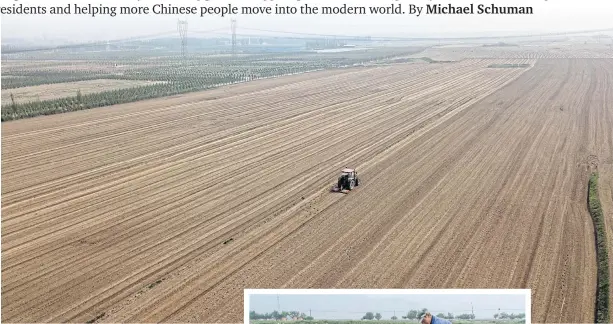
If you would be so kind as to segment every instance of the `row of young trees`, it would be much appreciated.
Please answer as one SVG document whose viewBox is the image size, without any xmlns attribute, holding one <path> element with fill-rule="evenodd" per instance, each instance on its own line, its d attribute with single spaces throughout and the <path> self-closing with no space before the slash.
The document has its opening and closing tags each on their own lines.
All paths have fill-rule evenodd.
<svg viewBox="0 0 613 324">
<path fill-rule="evenodd" d="M 305 53 L 273 54 L 255 54 L 230 59 L 227 57 L 201 56 L 185 59 L 170 57 L 156 59 L 152 58 L 135 59 L 127 57 L 119 60 L 97 60 L 93 59 L 79 60 L 79 65 L 92 67 L 86 70 L 76 69 L 59 70 L 55 68 L 54 63 L 43 62 L 32 65 L 25 69 L 18 67 L 7 67 L 2 74 L 11 76 L 2 78 L 2 89 L 10 89 L 29 86 L 90 80 L 97 79 L 117 79 L 167 81 L 185 81 L 189 79 L 205 79 L 217 77 L 224 75 L 233 75 L 244 78 L 246 74 L 252 74 L 258 77 L 267 77 L 277 75 L 295 73 L 303 71 L 345 66 L 368 61 L 376 61 L 404 54 L 410 54 L 411 50 L 403 49 L 380 49 L 349 52 L 339 55 L 331 53 L 319 55 L 312 55 Z M 113 67 L 121 66 L 120 70 L 114 71 Z"/>
<path fill-rule="evenodd" d="M 84 73 L 62 72 L 42 72 L 30 75 L 32 73 L 20 73 L 16 76 L 11 75 L 11 77 L 2 77 L 1 89 L 5 90 L 23 87 L 50 84 L 70 82 L 83 81 L 106 78 L 97 73 Z"/>
<path fill-rule="evenodd" d="M 139 80 L 173 82 L 194 82 L 209 83 L 215 79 L 224 78 L 244 79 L 248 77 L 257 78 L 288 74 L 331 67 L 331 64 L 323 63 L 306 63 L 302 64 L 292 63 L 284 63 L 261 65 L 245 65 L 241 66 L 221 65 L 167 66 L 143 67 L 137 66 L 116 71 L 111 70 L 101 70 L 79 71 L 72 70 L 60 71 L 43 69 L 43 70 L 15 71 L 3 73 L 1 88 L 5 90 L 31 86 L 103 79 Z"/>
<path fill-rule="evenodd" d="M 255 65 L 245 66 L 208 66 L 178 67 L 154 69 L 147 69 L 127 71 L 120 76 L 116 76 L 113 78 L 137 80 L 181 82 L 192 81 L 206 81 L 223 77 L 230 77 L 238 79 L 244 79 L 248 77 L 253 77 L 260 78 L 301 72 L 314 70 L 331 67 L 327 64 L 297 64 L 272 64 L 256 66 Z"/>
<path fill-rule="evenodd" d="M 390 53 L 376 51 L 372 53 L 360 53 L 353 56 L 324 56 L 320 57 L 295 54 L 286 55 L 254 55 L 241 58 L 200 58 L 181 60 L 167 58 L 129 61 L 129 68 L 122 67 L 121 72 L 111 73 L 109 69 L 102 67 L 89 71 L 57 71 L 45 66 L 37 70 L 25 70 L 21 72 L 15 68 L 11 69 L 12 76 L 2 78 L 2 89 L 7 90 L 18 87 L 67 82 L 82 81 L 97 79 L 115 79 L 161 81 L 160 83 L 88 94 L 82 94 L 75 88 L 75 96 L 50 100 L 19 103 L 19 99 L 11 94 L 11 102 L 2 105 L 1 120 L 6 121 L 43 115 L 47 115 L 131 102 L 203 90 L 222 85 L 284 75 L 344 66 L 362 62 L 365 58 L 375 60 L 392 56 Z M 95 66 L 95 61 L 89 61 Z M 280 56 L 283 60 L 276 60 Z M 253 62 L 254 58 L 260 62 Z"/>
<path fill-rule="evenodd" d="M 472 313 L 468 313 L 457 315 L 457 316 L 451 313 L 443 314 L 445 313 L 439 313 L 434 316 L 441 318 L 451 320 L 455 319 L 470 320 L 474 320 L 476 316 Z M 416 320 L 421 318 L 429 309 L 424 308 L 420 310 L 411 310 L 404 316 L 402 316 L 402 319 L 412 320 Z M 494 314 L 494 318 L 503 320 L 508 319 L 512 320 L 519 319 L 525 319 L 525 313 L 514 314 L 514 313 L 509 314 L 505 312 Z M 362 318 L 362 320 L 378 320 L 382 319 L 382 315 L 379 313 L 367 312 Z M 399 319 L 395 316 L 391 316 L 391 320 L 395 320 Z"/>
<path fill-rule="evenodd" d="M 222 85 L 315 70 L 322 66 L 311 64 L 271 64 L 252 68 L 232 66 L 187 66 L 167 66 L 156 69 L 149 68 L 145 69 L 137 68 L 127 71 L 121 75 L 81 73 L 66 73 L 50 72 L 25 78 L 3 78 L 3 89 L 5 85 L 5 80 L 14 80 L 6 87 L 13 87 L 19 85 L 31 85 L 78 81 L 97 79 L 119 79 L 161 81 L 161 83 L 122 89 L 104 91 L 90 94 L 82 94 L 76 89 L 75 96 L 43 101 L 21 102 L 11 93 L 11 102 L 2 105 L 1 120 L 5 121 L 44 115 L 54 114 L 136 101 L 191 92 L 204 90 Z"/>
<path fill-rule="evenodd" d="M 514 313 L 509 314 L 505 312 L 500 312 L 502 313 L 498 313 L 494 314 L 494 318 L 497 319 L 508 319 L 512 320 L 517 319 L 523 319 L 526 317 L 525 313 L 514 314 Z"/>
<path fill-rule="evenodd" d="M 79 90 L 76 91 L 75 96 L 42 101 L 37 101 L 22 103 L 17 103 L 15 98 L 11 93 L 11 102 L 2 106 L 1 120 L 6 121 L 43 115 L 47 115 L 99 107 L 161 97 L 174 95 L 203 90 L 223 85 L 252 80 L 264 77 L 284 75 L 289 72 L 285 70 L 277 70 L 261 75 L 239 75 L 221 74 L 217 77 L 197 79 L 190 79 L 179 81 L 120 89 L 88 94 L 81 94 Z"/>
<path fill-rule="evenodd" d="M 422 317 L 428 310 L 424 308 L 425 309 L 419 310 L 410 310 L 404 317 L 403 315 L 401 319 L 416 320 Z M 474 314 L 464 314 L 457 316 L 455 316 L 451 313 L 444 314 L 439 312 L 436 316 L 440 318 L 449 319 L 474 319 Z M 382 315 L 379 313 L 367 312 L 362 318 L 362 320 L 374 320 L 374 319 L 378 320 L 382 319 Z M 398 317 L 392 315 L 391 320 L 398 320 Z"/>
<path fill-rule="evenodd" d="M 293 318 L 305 320 L 314 320 L 314 318 L 303 313 L 296 311 L 281 311 L 283 312 L 274 311 L 270 313 L 265 313 L 261 314 L 254 311 L 250 311 L 250 320 L 280 320 L 284 318 Z"/>
</svg>

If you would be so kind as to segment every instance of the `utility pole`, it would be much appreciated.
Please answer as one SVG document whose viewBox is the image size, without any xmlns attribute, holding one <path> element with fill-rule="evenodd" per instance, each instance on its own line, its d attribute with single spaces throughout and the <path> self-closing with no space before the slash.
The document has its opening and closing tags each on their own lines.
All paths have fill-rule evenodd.
<svg viewBox="0 0 613 324">
<path fill-rule="evenodd" d="M 472 317 L 474 320 L 474 309 L 472 301 L 471 303 L 471 309 Z"/>
<path fill-rule="evenodd" d="M 237 23 L 236 19 L 232 19 L 231 22 L 232 41 L 232 56 L 234 57 L 236 53 L 236 42 L 237 44 L 236 35 Z"/>
<path fill-rule="evenodd" d="M 179 34 L 181 41 L 181 55 L 184 57 L 186 53 L 187 41 L 187 36 L 188 22 L 186 21 L 178 20 L 177 26 Z"/>
<path fill-rule="evenodd" d="M 279 312 L 281 312 L 280 305 L 279 294 L 277 294 L 277 306 L 278 306 L 277 308 Z"/>
</svg>

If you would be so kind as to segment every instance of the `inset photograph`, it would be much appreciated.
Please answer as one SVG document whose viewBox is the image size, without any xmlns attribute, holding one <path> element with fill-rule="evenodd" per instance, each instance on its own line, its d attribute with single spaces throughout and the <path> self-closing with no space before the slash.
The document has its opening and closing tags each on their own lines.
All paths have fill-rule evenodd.
<svg viewBox="0 0 613 324">
<path fill-rule="evenodd" d="M 297 289 L 245 289 L 245 323 L 262 324 L 283 322 L 306 323 L 334 323 L 343 324 L 373 321 L 385 323 L 410 322 L 424 324 L 457 324 L 461 323 L 482 324 L 504 323 L 509 324 L 531 323 L 530 314 L 531 297 L 529 289 L 443 289 L 421 290 L 389 289 Z"/>
</svg>

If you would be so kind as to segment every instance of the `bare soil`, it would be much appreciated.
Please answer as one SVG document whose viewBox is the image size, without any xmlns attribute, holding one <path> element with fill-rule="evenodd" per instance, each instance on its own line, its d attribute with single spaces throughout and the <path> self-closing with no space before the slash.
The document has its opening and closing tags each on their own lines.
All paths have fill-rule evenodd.
<svg viewBox="0 0 613 324">
<path fill-rule="evenodd" d="M 602 162 L 613 155 L 613 60 L 549 59 L 470 59 L 448 64 L 412 64 L 318 72 L 240 84 L 199 93 L 2 123 L 2 320 L 6 322 L 84 322 L 99 316 L 102 322 L 242 322 L 243 288 L 533 288 L 533 322 L 593 322 L 596 282 L 596 265 L 593 227 L 586 206 L 587 179 L 595 157 Z M 341 167 L 355 167 L 360 173 L 360 187 L 347 195 L 329 192 Z M 531 63 L 529 69 L 488 69 L 488 64 Z"/>
<path fill-rule="evenodd" d="M 599 59 L 604 58 L 609 59 L 613 58 L 613 45 L 609 44 L 559 44 L 538 45 L 524 44 L 519 46 L 485 47 L 481 45 L 461 46 L 440 46 L 429 48 L 411 56 L 416 58 L 423 57 L 428 57 L 435 60 L 448 60 L 457 61 L 468 58 L 530 58 L 534 59 L 545 58 L 568 58 Z"/>
</svg>

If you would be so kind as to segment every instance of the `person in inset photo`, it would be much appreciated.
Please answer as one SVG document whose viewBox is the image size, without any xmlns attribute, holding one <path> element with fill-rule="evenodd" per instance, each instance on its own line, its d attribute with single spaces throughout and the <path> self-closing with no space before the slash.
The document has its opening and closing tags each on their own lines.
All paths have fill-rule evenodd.
<svg viewBox="0 0 613 324">
<path fill-rule="evenodd" d="M 422 316 L 421 320 L 421 324 L 452 324 L 450 321 L 445 319 L 434 316 L 429 312 L 427 312 Z"/>
</svg>

